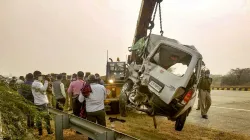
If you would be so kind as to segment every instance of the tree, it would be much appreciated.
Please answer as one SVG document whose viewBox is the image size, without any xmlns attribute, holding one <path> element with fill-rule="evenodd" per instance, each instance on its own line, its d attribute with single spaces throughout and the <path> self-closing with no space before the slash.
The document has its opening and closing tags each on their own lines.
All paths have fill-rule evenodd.
<svg viewBox="0 0 250 140">
<path fill-rule="evenodd" d="M 222 83 L 222 85 L 235 86 L 239 86 L 250 85 L 250 68 L 246 68 L 240 69 L 241 68 L 237 68 L 235 69 L 231 69 L 228 74 L 222 77 L 221 85 Z"/>
<path fill-rule="evenodd" d="M 221 86 L 222 77 L 224 76 L 220 75 L 211 75 L 212 80 L 213 78 L 212 86 Z"/>
</svg>

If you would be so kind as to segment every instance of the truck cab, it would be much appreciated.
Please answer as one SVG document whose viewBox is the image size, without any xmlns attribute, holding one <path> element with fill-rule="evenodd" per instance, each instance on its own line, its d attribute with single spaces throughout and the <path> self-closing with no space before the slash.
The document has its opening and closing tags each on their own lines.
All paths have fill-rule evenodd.
<svg viewBox="0 0 250 140">
<path fill-rule="evenodd" d="M 116 62 L 110 61 L 112 62 L 107 62 L 106 71 L 106 77 L 104 78 L 105 84 L 108 94 L 107 98 L 105 101 L 105 109 L 108 113 L 117 114 L 119 113 L 119 97 L 121 90 L 122 87 L 124 83 L 126 74 L 126 63 L 124 62 Z"/>
</svg>

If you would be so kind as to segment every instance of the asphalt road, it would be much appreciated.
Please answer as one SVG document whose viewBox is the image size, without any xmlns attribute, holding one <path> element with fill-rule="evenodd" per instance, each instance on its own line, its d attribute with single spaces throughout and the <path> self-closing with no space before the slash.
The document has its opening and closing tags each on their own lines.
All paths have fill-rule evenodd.
<svg viewBox="0 0 250 140">
<path fill-rule="evenodd" d="M 198 100 L 196 98 L 196 103 L 194 106 L 192 111 L 187 119 L 187 122 L 190 123 L 211 128 L 219 129 L 220 130 L 232 132 L 245 134 L 250 135 L 250 91 L 221 91 L 215 90 L 211 92 L 212 101 L 212 105 L 208 113 L 208 120 L 204 119 L 201 118 L 200 111 L 196 110 Z"/>
</svg>

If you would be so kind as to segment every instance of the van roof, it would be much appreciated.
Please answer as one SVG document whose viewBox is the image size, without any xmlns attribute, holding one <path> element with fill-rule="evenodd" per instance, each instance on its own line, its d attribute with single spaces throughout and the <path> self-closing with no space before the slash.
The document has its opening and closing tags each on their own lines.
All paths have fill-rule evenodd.
<svg viewBox="0 0 250 140">
<path fill-rule="evenodd" d="M 179 46 L 185 47 L 183 49 L 187 48 L 189 50 L 193 50 L 193 52 L 194 52 L 201 56 L 202 58 L 202 56 L 199 52 L 195 47 L 196 46 L 190 45 L 186 45 L 182 44 L 177 40 L 162 36 L 161 35 L 151 34 L 150 39 L 149 45 L 148 47 L 148 51 L 149 51 L 153 50 L 156 46 L 156 42 L 159 42 L 157 41 L 162 40 L 176 44 Z"/>
</svg>

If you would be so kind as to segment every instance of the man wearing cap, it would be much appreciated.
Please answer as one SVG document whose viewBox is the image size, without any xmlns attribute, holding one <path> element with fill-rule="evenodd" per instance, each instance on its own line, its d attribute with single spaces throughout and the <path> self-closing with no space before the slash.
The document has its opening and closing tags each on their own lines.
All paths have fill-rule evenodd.
<svg viewBox="0 0 250 140">
<path fill-rule="evenodd" d="M 47 91 L 49 79 L 45 79 L 44 84 L 44 85 L 42 84 L 43 78 L 42 73 L 39 71 L 35 71 L 33 75 L 34 75 L 34 79 L 35 79 L 33 83 L 32 84 L 32 93 L 34 97 L 34 103 L 38 108 L 38 110 L 42 113 L 38 115 L 36 124 L 39 132 L 39 135 L 42 135 L 42 118 L 44 118 L 46 122 L 46 125 L 48 134 L 52 134 L 52 132 L 50 122 L 50 116 L 49 116 L 47 107 L 48 105 L 48 99 L 46 93 L 46 89 Z"/>
<path fill-rule="evenodd" d="M 212 78 L 208 77 L 210 76 L 210 71 L 208 70 L 205 71 L 205 76 L 201 78 L 199 84 L 198 83 L 198 88 L 200 91 L 200 106 L 202 118 L 207 119 L 208 119 L 207 113 L 211 105 L 211 96 L 210 94 L 211 90 Z"/>
<path fill-rule="evenodd" d="M 74 81 L 71 82 L 69 87 L 67 91 L 68 91 L 69 96 L 72 97 L 72 102 L 73 114 L 77 116 L 80 116 L 80 112 L 81 104 L 78 100 L 78 96 L 80 95 L 81 91 L 81 90 L 83 87 L 83 83 L 85 83 L 83 79 L 84 77 L 84 73 L 81 71 L 80 70 L 77 74 L 77 79 L 78 80 Z"/>
</svg>

